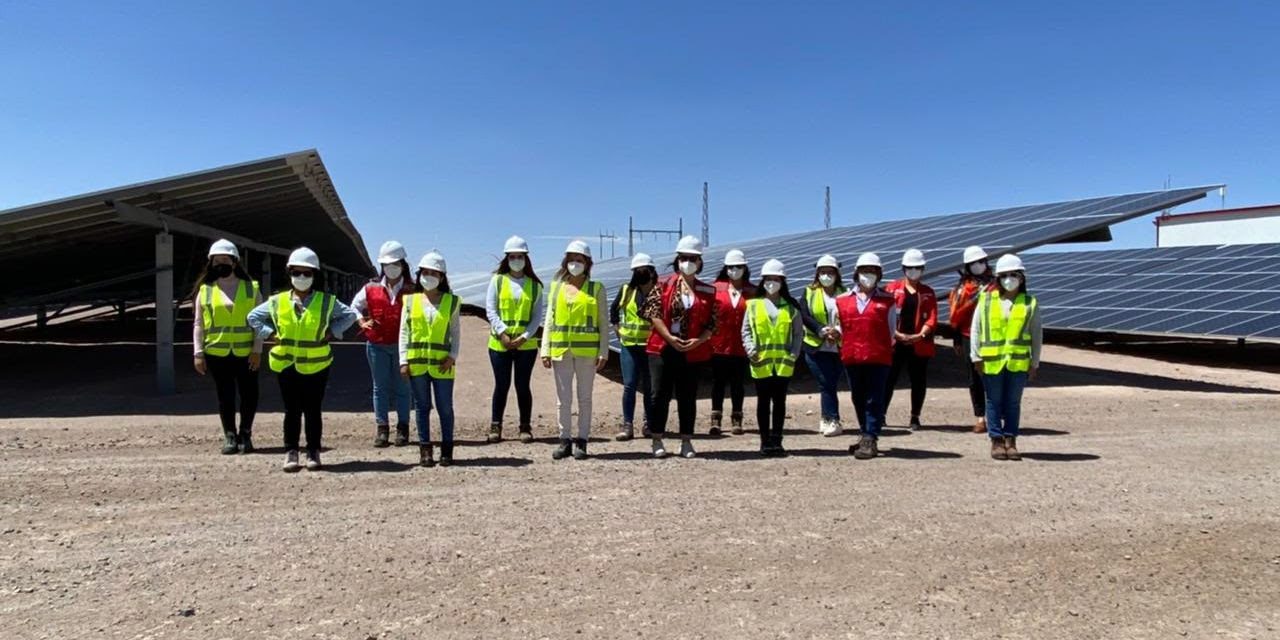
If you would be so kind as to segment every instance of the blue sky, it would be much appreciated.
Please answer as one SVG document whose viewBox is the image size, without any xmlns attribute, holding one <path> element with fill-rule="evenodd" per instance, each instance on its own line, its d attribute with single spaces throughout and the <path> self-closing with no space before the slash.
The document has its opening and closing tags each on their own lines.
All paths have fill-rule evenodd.
<svg viewBox="0 0 1280 640">
<path fill-rule="evenodd" d="M 702 181 L 711 182 L 713 243 L 820 227 L 824 185 L 832 187 L 834 222 L 844 224 L 1160 188 L 1170 175 L 1175 186 L 1228 182 L 1228 207 L 1279 201 L 1280 106 L 1280 8 L 1274 3 L 1107 2 L 1043 3 L 817 3 L 537 2 L 436 4 L 307 2 L 37 3 L 0 3 L 0 209 L 310 147 L 319 148 L 350 213 L 372 250 L 390 236 L 403 240 L 414 255 L 441 247 L 456 270 L 487 269 L 511 232 L 532 238 L 535 252 L 552 258 L 571 235 L 593 238 L 602 229 L 625 234 L 628 213 L 646 226 L 699 225 Z M 1152 245 L 1154 229 L 1145 218 L 1119 227 L 1116 246 Z M 1216 196 L 1182 210 L 1218 206 Z"/>
</svg>

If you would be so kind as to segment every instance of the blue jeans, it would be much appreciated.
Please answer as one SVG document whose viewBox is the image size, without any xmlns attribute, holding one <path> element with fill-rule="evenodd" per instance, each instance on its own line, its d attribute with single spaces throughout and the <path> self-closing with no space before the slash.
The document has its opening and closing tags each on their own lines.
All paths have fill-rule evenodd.
<svg viewBox="0 0 1280 640">
<path fill-rule="evenodd" d="M 429 373 L 412 377 L 410 382 L 412 387 L 416 405 L 416 419 L 419 444 L 430 444 L 430 431 L 429 427 L 430 413 L 433 407 L 433 391 L 434 393 L 434 406 L 440 419 L 442 435 L 441 444 L 449 444 L 453 442 L 454 421 L 453 398 L 454 379 L 434 378 Z"/>
<path fill-rule="evenodd" d="M 398 345 L 382 345 L 367 342 L 366 353 L 372 376 L 373 388 L 372 397 L 376 422 L 380 427 L 389 425 L 389 409 L 394 400 L 397 414 L 397 425 L 405 425 L 409 424 L 410 403 L 411 399 L 409 385 L 400 374 Z"/>
<path fill-rule="evenodd" d="M 634 425 L 637 390 L 642 394 L 644 418 L 644 424 L 648 425 L 652 409 L 651 386 L 648 358 L 645 345 L 623 347 L 620 354 L 623 384 L 622 407 L 624 425 Z"/>
<path fill-rule="evenodd" d="M 509 392 L 513 381 L 513 369 L 519 418 L 519 426 L 522 430 L 530 428 L 533 401 L 530 383 L 532 373 L 538 358 L 538 350 L 525 350 L 497 351 L 490 349 L 489 355 L 495 383 L 491 404 L 491 424 L 502 424 Z"/>
<path fill-rule="evenodd" d="M 890 365 L 868 364 L 856 364 L 847 367 L 847 374 L 849 379 L 854 407 L 862 433 L 878 439 L 884 423 L 884 397 L 890 370 Z"/>
<path fill-rule="evenodd" d="M 986 415 L 988 434 L 991 439 L 1006 436 L 1016 437 L 1019 433 L 1021 400 L 1028 378 L 1028 372 L 1011 372 L 1002 369 L 998 374 L 982 374 L 982 380 L 986 396 Z"/>
<path fill-rule="evenodd" d="M 805 357 L 807 365 L 812 375 L 816 378 L 820 391 L 822 419 L 840 421 L 838 394 L 840 378 L 846 373 L 838 353 L 806 350 Z"/>
</svg>

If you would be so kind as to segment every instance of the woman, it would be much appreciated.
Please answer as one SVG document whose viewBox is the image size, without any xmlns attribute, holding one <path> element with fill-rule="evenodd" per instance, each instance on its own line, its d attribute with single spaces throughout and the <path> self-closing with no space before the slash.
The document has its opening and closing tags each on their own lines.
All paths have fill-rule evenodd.
<svg viewBox="0 0 1280 640">
<path fill-rule="evenodd" d="M 746 319 L 741 328 L 742 343 L 750 361 L 750 370 L 757 389 L 757 418 L 761 441 L 761 455 L 767 457 L 784 457 L 786 453 L 782 445 L 788 387 L 803 344 L 804 328 L 800 317 L 799 304 L 791 295 L 787 287 L 784 263 L 772 258 L 763 265 L 760 288 L 764 291 L 764 297 L 750 300 L 746 308 Z"/>
<path fill-rule="evenodd" d="M 338 339 L 356 322 L 357 314 L 331 294 L 315 289 L 320 273 L 320 260 L 315 252 L 303 246 L 289 256 L 287 263 L 291 286 L 288 290 L 276 294 L 250 312 L 248 322 L 261 340 L 276 335 L 276 344 L 269 353 L 269 366 L 277 375 L 285 411 L 283 430 L 286 455 L 283 471 L 294 472 L 299 471 L 299 438 L 305 416 L 308 471 L 321 469 L 320 453 L 323 433 L 322 404 L 333 358 L 328 339 Z"/>
<path fill-rule="evenodd" d="M 898 319 L 895 335 L 896 342 L 893 357 L 893 362 L 885 392 L 885 413 L 891 403 L 895 386 L 903 369 L 907 371 L 911 387 L 911 408 L 909 428 L 915 430 L 921 427 L 920 416 L 927 389 L 927 369 L 929 361 L 935 354 L 933 337 L 937 323 L 937 300 L 934 290 L 921 282 L 926 262 L 924 254 L 916 249 L 908 249 L 902 257 L 903 278 L 885 286 L 885 291 L 894 296 Z"/>
<path fill-rule="evenodd" d="M 701 240 L 693 236 L 687 236 L 678 241 L 675 259 L 671 266 L 675 272 L 650 293 L 642 307 L 641 316 L 650 320 L 653 328 L 647 346 L 651 383 L 653 388 L 652 453 L 657 458 L 666 458 L 666 452 L 663 441 L 672 397 L 676 397 L 681 441 L 680 457 L 693 458 L 696 454 L 691 442 L 696 418 L 696 399 L 700 370 L 711 357 L 710 340 L 716 329 L 717 316 L 715 288 L 696 279 L 703 267 Z"/>
<path fill-rule="evenodd" d="M 401 322 L 402 298 L 414 293 L 413 286 L 407 277 L 409 270 L 404 247 L 398 241 L 388 241 L 381 246 L 378 261 L 382 269 L 381 277 L 370 281 L 354 297 L 350 306 L 359 316 L 358 324 L 367 341 L 366 354 L 372 376 L 372 397 L 376 426 L 374 446 L 380 448 L 389 446 L 389 410 L 394 403 L 397 417 L 395 446 L 408 445 L 409 436 L 408 425 L 411 402 L 409 384 L 400 374 L 397 354 Z"/>
<path fill-rule="evenodd" d="M 534 272 L 526 241 L 518 236 L 513 236 L 505 242 L 504 256 L 491 279 L 486 298 L 486 315 L 490 325 L 489 356 L 495 383 L 491 406 L 491 423 L 487 441 L 500 443 L 507 400 L 514 376 L 519 418 L 519 439 L 527 444 L 532 441 L 531 415 L 533 402 L 530 381 L 537 358 L 537 352 L 545 308 L 542 282 Z"/>
<path fill-rule="evenodd" d="M 658 275 L 655 264 L 648 254 L 636 253 L 630 264 L 632 275 L 630 282 L 622 286 L 610 306 L 610 322 L 620 342 L 620 359 L 623 383 L 622 407 L 623 415 L 623 424 L 615 439 L 619 441 L 627 441 L 634 437 L 635 406 L 637 390 L 641 393 L 643 408 L 643 437 L 650 437 L 650 423 L 652 408 L 651 388 L 646 346 L 651 330 L 651 323 L 640 315 L 641 304 L 657 284 Z"/>
<path fill-rule="evenodd" d="M 976 373 L 980 374 L 985 390 L 986 423 L 991 444 L 991 458 L 998 460 L 1022 460 L 1016 444 L 1020 426 L 1021 400 L 1026 383 L 1035 380 L 1039 364 L 1043 336 L 1041 319 L 1036 298 L 1028 293 L 1024 266 L 1018 255 L 1008 254 L 999 258 L 996 265 L 996 288 L 982 293 L 970 327 L 971 338 L 969 356 Z"/>
<path fill-rule="evenodd" d="M 423 255 L 418 265 L 417 282 L 422 292 L 407 296 L 399 333 L 398 346 L 399 372 L 413 389 L 421 466 L 430 467 L 435 464 L 429 430 L 430 414 L 433 404 L 440 420 L 441 434 L 440 466 L 450 466 L 452 462 L 454 425 L 453 392 L 460 341 L 460 301 L 450 292 L 445 258 L 435 250 Z"/>
<path fill-rule="evenodd" d="M 197 279 L 198 284 L 192 294 L 194 319 L 193 324 L 194 367 L 199 375 L 212 374 L 215 384 L 224 439 L 221 451 L 224 455 L 253 452 L 252 429 L 259 399 L 258 374 L 263 343 L 255 337 L 248 323 L 249 312 L 262 301 L 260 289 L 240 265 L 238 249 L 232 242 L 221 239 L 212 244 L 208 253 L 208 261 Z M 239 395 L 240 424 L 238 433 L 236 427 L 237 391 Z"/>
<path fill-rule="evenodd" d="M 743 321 L 747 301 L 756 295 L 756 287 L 750 283 L 750 268 L 742 250 L 733 249 L 727 252 L 723 266 L 714 283 L 719 314 L 716 331 L 712 338 L 712 360 L 713 383 L 711 399 L 710 435 L 717 436 L 722 435 L 722 424 L 724 397 L 727 386 L 731 397 L 731 430 L 736 435 L 742 434 L 744 385 L 749 365 L 742 341 Z"/>
<path fill-rule="evenodd" d="M 963 255 L 964 264 L 959 273 L 959 282 L 949 295 L 949 323 L 953 330 L 955 352 L 963 360 L 972 348 L 970 328 L 980 294 L 994 287 L 989 269 L 987 253 L 978 245 L 965 248 Z M 968 366 L 969 391 L 975 423 L 973 433 L 987 433 L 983 381 L 973 368 Z"/>
<path fill-rule="evenodd" d="M 841 435 L 843 429 L 840 418 L 838 395 L 839 382 L 846 373 L 840 357 L 840 323 L 837 311 L 837 298 L 845 292 L 840 270 L 840 262 L 833 256 L 827 253 L 816 262 L 813 281 L 805 290 L 800 309 L 805 328 L 804 351 L 807 366 L 819 385 L 821 416 L 818 432 L 829 437 Z"/>
<path fill-rule="evenodd" d="M 602 328 L 608 309 L 607 292 L 603 285 L 590 279 L 592 262 L 589 244 L 575 239 L 566 248 L 561 266 L 553 279 L 548 300 L 545 330 L 542 337 L 541 356 L 544 367 L 554 371 L 557 400 L 560 444 L 553 453 L 553 459 L 559 460 L 571 455 L 578 460 L 586 459 L 592 412 L 592 397 L 595 374 L 608 363 L 608 334 Z M 576 435 L 572 426 L 574 393 L 576 388 L 578 416 Z"/>
<path fill-rule="evenodd" d="M 862 436 L 857 444 L 849 448 L 857 459 L 872 459 L 878 455 L 878 439 L 883 425 L 885 387 L 892 363 L 895 328 L 897 324 L 896 309 L 893 296 L 878 288 L 882 273 L 881 261 L 875 253 L 863 253 L 855 264 L 855 289 L 837 299 L 842 338 L 841 358 L 849 378 L 854 406 Z"/>
</svg>

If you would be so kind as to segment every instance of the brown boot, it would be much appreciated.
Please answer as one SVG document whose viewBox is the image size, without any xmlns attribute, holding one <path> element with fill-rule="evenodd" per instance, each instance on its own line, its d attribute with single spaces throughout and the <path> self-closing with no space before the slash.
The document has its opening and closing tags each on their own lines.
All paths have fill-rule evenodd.
<svg viewBox="0 0 1280 640">
<path fill-rule="evenodd" d="M 1016 461 L 1020 461 L 1021 457 L 1019 452 L 1016 447 L 1016 437 L 1012 436 L 1006 436 L 1004 439 L 1004 447 L 1007 460 Z"/>
<path fill-rule="evenodd" d="M 731 416 L 731 432 L 735 435 L 741 435 L 744 433 L 743 422 L 743 413 L 733 413 Z"/>
<path fill-rule="evenodd" d="M 494 443 L 501 442 L 502 438 L 502 423 L 492 423 L 490 427 L 487 439 L 489 443 Z"/>
<path fill-rule="evenodd" d="M 1007 460 L 1008 458 L 1005 446 L 1005 440 L 1001 438 L 991 438 L 991 457 L 996 460 Z"/>
<path fill-rule="evenodd" d="M 711 413 L 709 423 L 710 428 L 708 433 L 713 436 L 719 436 L 722 432 L 722 420 L 723 416 L 722 411 L 717 411 L 713 410 Z"/>
<path fill-rule="evenodd" d="M 973 433 L 977 434 L 980 433 L 987 433 L 987 425 L 985 417 L 977 419 L 973 428 Z"/>
</svg>

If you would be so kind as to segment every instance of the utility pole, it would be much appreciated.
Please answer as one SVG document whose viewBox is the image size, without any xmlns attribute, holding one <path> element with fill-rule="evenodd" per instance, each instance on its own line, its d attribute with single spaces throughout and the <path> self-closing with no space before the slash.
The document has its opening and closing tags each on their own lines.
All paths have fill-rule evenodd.
<svg viewBox="0 0 1280 640">
<path fill-rule="evenodd" d="M 611 250 L 609 256 L 611 258 L 616 257 L 616 248 L 615 243 L 617 236 L 610 231 L 599 231 L 600 252 L 601 260 L 604 256 L 604 241 L 609 240 Z"/>
<path fill-rule="evenodd" d="M 655 236 L 664 235 L 669 238 L 673 237 L 678 240 L 683 236 L 683 221 L 680 217 L 677 229 L 643 229 L 635 227 L 633 217 L 629 215 L 628 240 L 628 257 L 634 256 L 634 239 L 637 235 L 643 239 L 644 234 L 651 234 Z"/>
<path fill-rule="evenodd" d="M 703 188 L 702 215 L 702 242 L 705 247 L 710 246 L 709 239 L 709 187 L 708 183 L 704 181 Z"/>
<path fill-rule="evenodd" d="M 828 185 L 825 189 L 825 203 L 824 224 L 824 228 L 828 230 L 831 228 L 831 211 L 830 188 Z"/>
</svg>

